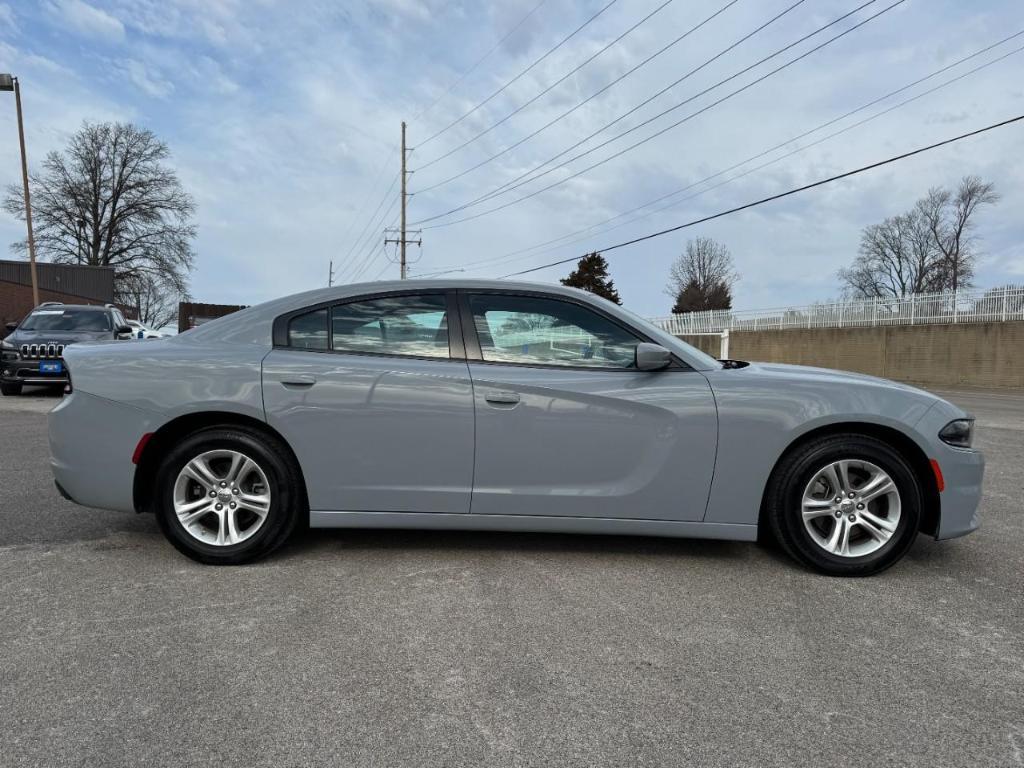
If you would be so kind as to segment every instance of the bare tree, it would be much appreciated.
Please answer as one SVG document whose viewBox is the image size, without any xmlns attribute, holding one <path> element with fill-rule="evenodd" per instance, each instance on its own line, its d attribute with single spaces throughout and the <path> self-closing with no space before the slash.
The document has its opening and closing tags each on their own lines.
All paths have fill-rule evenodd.
<svg viewBox="0 0 1024 768">
<path fill-rule="evenodd" d="M 174 285 L 166 285 L 147 276 L 138 280 L 132 279 L 122 283 L 120 290 L 122 304 L 137 308 L 138 319 L 155 330 L 171 324 L 177 318 L 180 302 L 190 300 L 188 292 L 178 291 Z"/>
<path fill-rule="evenodd" d="M 840 270 L 839 277 L 847 286 L 848 292 L 858 297 L 890 296 L 895 297 L 941 289 L 943 265 L 940 252 L 934 243 L 926 220 L 916 207 L 908 213 L 885 219 L 882 223 L 869 226 L 862 233 L 858 257 L 852 266 Z"/>
<path fill-rule="evenodd" d="M 970 285 L 977 257 L 977 238 L 973 233 L 974 225 L 973 216 L 979 207 L 996 203 L 1000 199 L 992 184 L 972 175 L 962 178 L 955 192 L 941 188 L 933 188 L 918 204 L 925 219 L 935 245 L 941 251 L 944 264 L 946 287 L 953 290 Z"/>
<path fill-rule="evenodd" d="M 687 242 L 684 252 L 676 259 L 671 268 L 666 293 L 674 299 L 673 313 L 680 313 L 713 309 L 730 309 L 732 304 L 732 289 L 739 276 L 735 271 L 732 256 L 727 247 L 709 238 L 699 237 Z"/>
<path fill-rule="evenodd" d="M 963 178 L 955 192 L 942 188 L 933 188 L 907 212 L 866 228 L 862 234 L 858 257 L 850 267 L 841 269 L 838 274 L 848 294 L 858 298 L 883 297 L 899 297 L 914 293 L 937 291 L 969 286 L 977 260 L 976 238 L 973 234 L 973 216 L 980 206 L 997 202 L 998 198 L 992 185 L 972 176 Z"/>
<path fill-rule="evenodd" d="M 191 244 L 196 232 L 191 220 L 195 207 L 192 197 L 185 192 L 174 171 L 165 164 L 170 155 L 167 145 L 146 129 L 123 123 L 83 124 L 63 152 L 51 151 L 43 161 L 42 172 L 31 174 L 36 247 L 41 258 L 57 262 L 113 267 L 115 271 L 115 301 L 134 307 L 143 295 L 158 297 L 161 304 L 174 304 L 187 293 L 187 281 L 195 257 Z M 23 219 L 24 209 L 21 187 L 8 187 L 2 206 L 10 213 Z M 160 309 L 142 320 L 155 323 L 167 315 Z M 17 250 L 26 250 L 24 241 L 12 245 Z"/>
</svg>

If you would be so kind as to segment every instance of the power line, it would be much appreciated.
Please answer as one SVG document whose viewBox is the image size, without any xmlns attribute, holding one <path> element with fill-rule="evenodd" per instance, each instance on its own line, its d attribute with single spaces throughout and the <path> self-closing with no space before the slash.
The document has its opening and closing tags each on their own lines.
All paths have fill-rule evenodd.
<svg viewBox="0 0 1024 768">
<path fill-rule="evenodd" d="M 884 9 L 750 82 L 702 108 L 609 156 L 553 183 L 496 207 L 459 219 L 430 226 L 423 229 L 429 229 L 461 223 L 508 208 L 567 182 L 641 146 L 743 92 L 849 34 L 907 0 L 896 0 Z M 501 192 L 503 194 L 549 173 L 601 148 L 681 106 L 732 78 L 732 76 L 691 98 L 596 146 L 545 172 Z M 816 31 L 812 35 L 842 19 L 838 19 Z M 455 210 L 477 204 L 470 203 Z M 431 218 L 435 219 L 448 214 L 442 214 Z M 426 218 L 415 224 L 431 220 Z M 876 1 L 870 0 L 861 7 Z"/>
<path fill-rule="evenodd" d="M 565 149 L 514 178 L 505 182 L 489 192 L 448 211 L 422 220 L 417 224 L 443 217 L 506 193 L 548 174 L 624 135 L 620 134 L 575 157 L 534 176 L 536 172 L 576 149 L 636 112 L 710 65 L 795 9 L 807 0 L 797 0 L 795 2 L 735 41 L 654 94 Z M 868 0 L 864 4 L 845 15 L 818 29 L 742 70 L 698 93 L 676 106 L 677 108 L 739 76 L 847 17 L 877 0 Z M 482 165 L 527 140 L 523 140 L 478 165 Z M 630 129 L 635 130 L 660 117 L 662 113 Z"/>
<path fill-rule="evenodd" d="M 630 209 L 583 228 L 535 245 L 509 252 L 500 256 L 463 263 L 463 268 L 516 260 L 511 257 L 542 249 L 535 256 L 587 240 L 596 235 L 606 233 L 643 219 L 742 178 L 854 129 L 942 89 L 1024 50 L 1024 47 L 1019 47 L 943 82 L 936 86 L 810 143 L 802 146 L 696 193 L 615 225 L 574 240 L 570 239 L 669 199 L 732 171 L 843 120 L 954 68 L 1024 34 L 1021 30 L 898 88 L 788 139 L 717 172 Z M 566 240 L 570 241 L 550 248 L 544 247 Z"/>
<path fill-rule="evenodd" d="M 572 32 L 515 76 L 486 98 L 419 144 L 417 148 L 421 148 L 458 124 L 488 103 L 530 71 L 600 16 L 619 0 L 610 0 L 605 5 Z"/>
<path fill-rule="evenodd" d="M 600 56 L 658 13 L 675 0 L 664 0 L 661 4 L 641 19 L 575 67 L 531 98 L 497 121 L 447 152 L 421 165 L 417 170 L 423 170 L 439 162 L 475 142 L 538 100 Z M 432 189 L 440 185 L 435 185 L 426 189 Z"/>
<path fill-rule="evenodd" d="M 339 260 L 337 269 L 340 271 L 344 269 L 350 261 L 353 254 L 361 250 L 364 245 L 363 241 L 366 234 L 397 183 L 399 179 L 399 174 L 396 174 L 371 215 L 364 225 L 359 234 L 354 240 L 345 255 Z M 373 194 L 367 195 L 367 200 L 373 199 Z M 386 167 L 386 162 L 381 168 Z"/>
<path fill-rule="evenodd" d="M 344 282 L 353 282 L 356 277 L 364 271 L 368 261 L 371 261 L 374 256 L 378 244 L 376 239 L 379 229 L 398 203 L 399 199 L 395 197 L 380 219 L 379 224 L 375 225 L 371 231 L 370 237 L 362 244 L 360 251 L 360 255 L 355 258 L 352 263 L 349 276 Z"/>
<path fill-rule="evenodd" d="M 541 0 L 523 17 L 479 59 L 448 86 L 448 88 L 428 105 L 419 111 L 414 119 L 419 119 L 428 112 L 447 95 L 482 63 L 488 58 L 538 10 L 548 1 Z M 380 207 L 387 198 L 395 182 L 393 181 L 391 187 L 386 191 L 377 208 L 363 228 L 344 257 L 339 262 L 339 269 L 344 262 L 348 260 L 356 246 L 360 242 Z M 357 214 L 353 217 L 341 241 L 345 240 L 373 198 L 372 191 L 365 199 Z M 386 156 L 374 176 L 370 186 L 371 190 L 375 188 L 387 165 Z M 333 275 L 333 265 L 330 273 Z"/>
<path fill-rule="evenodd" d="M 425 115 L 444 98 L 449 94 L 487 59 L 496 51 L 545 4 L 548 0 L 541 0 L 523 17 L 478 60 L 466 70 L 427 106 L 422 109 L 413 117 L 413 121 L 419 120 Z"/>
<path fill-rule="evenodd" d="M 740 0 L 731 0 L 716 11 L 637 64 L 561 114 L 523 138 L 459 173 L 418 191 L 412 194 L 419 194 L 434 190 L 468 174 L 487 164 L 520 146 L 538 135 L 584 106 L 663 54 L 717 17 Z"/>
<path fill-rule="evenodd" d="M 1024 120 L 1024 114 L 993 124 L 929 145 L 799 187 L 723 211 L 606 247 L 594 249 L 602 254 L 652 239 L 774 201 L 890 164 L 1002 127 Z M 576 256 L 504 275 L 500 279 L 518 276 L 576 261 L 581 257 Z"/>
<path fill-rule="evenodd" d="M 548 175 L 640 129 L 780 55 L 877 1 L 869 0 L 796 40 L 683 100 L 602 142 L 538 173 L 542 169 L 594 138 L 623 119 L 634 113 L 718 58 L 801 4 L 801 0 L 718 53 L 713 57 L 609 123 L 550 158 L 485 194 L 447 212 L 423 221 L 440 218 L 505 194 Z M 779 67 L 763 75 L 737 90 L 681 120 L 579 172 L 516 200 L 493 209 L 450 222 L 443 222 L 428 228 L 460 223 L 504 208 L 554 187 L 605 163 L 651 140 L 757 84 L 851 32 L 905 0 L 897 0 L 893 5 Z"/>
<path fill-rule="evenodd" d="M 357 220 L 361 218 L 365 210 L 368 208 L 373 196 L 372 193 L 364 196 L 362 203 L 359 208 L 357 213 L 350 218 L 349 225 L 340 239 L 344 243 L 355 226 Z M 382 176 L 387 165 L 386 158 L 378 167 L 374 173 L 370 186 L 371 190 L 375 189 Z"/>
</svg>

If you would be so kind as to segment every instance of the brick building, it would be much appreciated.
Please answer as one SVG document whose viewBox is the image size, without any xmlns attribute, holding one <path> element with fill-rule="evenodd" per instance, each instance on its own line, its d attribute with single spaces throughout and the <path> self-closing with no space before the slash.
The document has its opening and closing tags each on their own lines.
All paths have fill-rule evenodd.
<svg viewBox="0 0 1024 768">
<path fill-rule="evenodd" d="M 180 333 L 212 320 L 246 308 L 246 305 L 226 305 L 190 302 L 179 302 L 178 329 Z"/>
<path fill-rule="evenodd" d="M 114 270 L 110 267 L 99 267 L 36 262 L 40 302 L 57 301 L 72 304 L 104 304 L 114 302 Z M 0 330 L 8 323 L 18 322 L 34 308 L 31 285 L 30 262 L 17 260 L 0 260 Z M 135 316 L 135 312 L 128 312 L 129 316 Z"/>
</svg>

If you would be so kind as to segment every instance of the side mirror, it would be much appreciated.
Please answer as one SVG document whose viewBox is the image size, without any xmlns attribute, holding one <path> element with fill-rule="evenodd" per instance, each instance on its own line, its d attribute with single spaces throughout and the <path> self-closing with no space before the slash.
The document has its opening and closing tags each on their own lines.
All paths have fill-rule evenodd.
<svg viewBox="0 0 1024 768">
<path fill-rule="evenodd" d="M 13 323 L 6 323 L 5 328 L 7 332 L 14 332 L 17 328 L 19 324 L 11 322 Z"/>
<path fill-rule="evenodd" d="M 131 327 L 127 325 L 121 325 L 116 328 L 116 338 L 120 340 L 125 340 L 133 338 L 133 332 Z"/>
<path fill-rule="evenodd" d="M 671 364 L 671 355 L 670 351 L 660 345 L 644 342 L 637 345 L 635 351 L 635 363 L 637 370 L 644 371 L 654 371 L 661 370 L 667 367 Z"/>
</svg>

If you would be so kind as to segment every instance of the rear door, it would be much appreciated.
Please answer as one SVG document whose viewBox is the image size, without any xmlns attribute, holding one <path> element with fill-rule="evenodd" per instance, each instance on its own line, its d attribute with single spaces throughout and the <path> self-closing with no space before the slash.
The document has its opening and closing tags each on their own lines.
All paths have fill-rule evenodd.
<svg viewBox="0 0 1024 768">
<path fill-rule="evenodd" d="M 654 372 L 637 371 L 633 362 L 637 343 L 647 340 L 641 333 L 586 303 L 552 295 L 499 292 L 461 292 L 462 321 L 475 394 L 476 426 L 476 456 L 472 508 L 474 514 L 594 517 L 694 521 L 703 519 L 714 466 L 717 437 L 717 416 L 712 392 L 706 378 L 677 361 L 670 369 Z"/>
<path fill-rule="evenodd" d="M 465 513 L 469 511 L 473 466 L 474 415 L 471 384 L 456 316 L 448 310 L 456 305 L 454 293 L 403 293 L 362 297 L 333 305 L 314 306 L 279 318 L 275 326 L 275 347 L 263 362 L 263 390 L 268 422 L 289 441 L 302 465 L 312 511 L 364 511 Z"/>
</svg>

